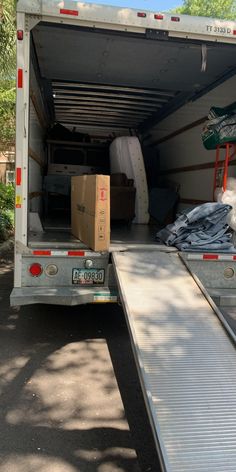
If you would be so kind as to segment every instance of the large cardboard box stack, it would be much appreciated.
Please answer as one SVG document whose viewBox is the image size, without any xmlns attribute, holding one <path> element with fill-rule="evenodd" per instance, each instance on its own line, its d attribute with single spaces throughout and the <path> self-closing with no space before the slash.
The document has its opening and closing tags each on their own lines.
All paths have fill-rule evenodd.
<svg viewBox="0 0 236 472">
<path fill-rule="evenodd" d="M 110 176 L 102 175 L 86 175 L 82 176 L 76 176 L 72 177 L 71 188 L 71 216 L 72 234 L 86 244 L 87 246 L 95 251 L 106 251 L 109 249 L 110 241 Z"/>
</svg>

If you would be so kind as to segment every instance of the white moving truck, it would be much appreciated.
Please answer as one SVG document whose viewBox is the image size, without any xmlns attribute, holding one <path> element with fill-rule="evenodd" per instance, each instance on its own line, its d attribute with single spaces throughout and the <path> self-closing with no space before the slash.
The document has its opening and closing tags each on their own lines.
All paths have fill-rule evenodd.
<svg viewBox="0 0 236 472">
<path fill-rule="evenodd" d="M 110 250 L 102 253 L 92 251 L 70 234 L 67 200 L 69 176 L 82 172 L 109 172 L 109 145 L 118 136 L 138 136 L 142 146 L 150 176 L 155 179 L 155 173 L 174 181 L 180 188 L 180 205 L 184 207 L 212 200 L 215 151 L 205 151 L 201 141 L 201 129 L 211 105 L 222 107 L 235 101 L 236 79 L 236 22 L 104 6 L 74 1 L 40 0 L 19 0 L 17 7 L 17 97 L 15 277 L 10 304 L 17 306 L 36 303 L 75 305 L 93 302 L 117 301 L 117 287 L 125 312 L 149 415 L 162 469 L 167 472 L 204 471 L 224 472 L 236 470 L 236 375 L 235 336 L 221 314 L 224 306 L 235 305 L 235 254 L 179 254 L 155 243 L 153 225 L 137 225 L 127 228 L 116 228 L 112 234 Z M 85 284 L 86 273 L 96 274 L 98 270 L 105 275 L 100 283 Z M 62 188 L 60 199 L 55 188 L 59 181 Z M 233 159 L 229 170 L 233 176 L 236 163 Z"/>
</svg>

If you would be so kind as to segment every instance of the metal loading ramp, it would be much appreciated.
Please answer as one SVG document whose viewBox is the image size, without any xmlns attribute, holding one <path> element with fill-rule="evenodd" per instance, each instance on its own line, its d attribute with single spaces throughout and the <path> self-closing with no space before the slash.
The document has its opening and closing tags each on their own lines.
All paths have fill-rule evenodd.
<svg viewBox="0 0 236 472">
<path fill-rule="evenodd" d="M 235 347 L 217 316 L 193 279 L 177 254 L 143 250 L 141 251 L 113 252 L 113 261 L 119 287 L 120 295 L 126 317 L 146 404 L 163 470 L 167 472 L 221 472 L 236 471 L 236 356 Z"/>
</svg>

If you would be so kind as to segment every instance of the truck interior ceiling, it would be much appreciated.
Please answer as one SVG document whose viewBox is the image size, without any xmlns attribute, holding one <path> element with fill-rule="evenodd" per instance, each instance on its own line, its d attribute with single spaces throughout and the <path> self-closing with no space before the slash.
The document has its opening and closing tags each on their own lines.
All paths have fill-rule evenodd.
<svg viewBox="0 0 236 472">
<path fill-rule="evenodd" d="M 211 199 L 211 180 L 214 162 L 214 152 L 204 150 L 201 141 L 201 130 L 211 105 L 225 106 L 234 101 L 236 63 L 235 62 L 235 45 L 170 37 L 163 31 L 146 30 L 144 34 L 103 30 L 41 22 L 35 26 L 31 33 L 30 112 L 29 163 L 29 210 L 39 213 L 44 229 L 70 229 L 70 176 L 88 173 L 110 174 L 109 149 L 114 138 L 122 136 L 137 136 L 141 144 L 145 163 L 150 202 L 155 207 L 155 194 L 151 194 L 152 189 L 167 186 L 179 194 L 178 203 L 185 205 Z M 156 216 L 154 207 L 150 221 L 164 225 L 168 219 Z M 200 179 L 204 188 L 199 188 Z"/>
</svg>

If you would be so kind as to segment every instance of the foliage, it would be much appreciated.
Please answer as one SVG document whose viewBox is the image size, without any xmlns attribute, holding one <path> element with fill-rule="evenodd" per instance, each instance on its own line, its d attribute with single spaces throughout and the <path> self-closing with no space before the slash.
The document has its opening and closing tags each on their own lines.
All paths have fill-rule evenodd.
<svg viewBox="0 0 236 472">
<path fill-rule="evenodd" d="M 0 135 L 1 151 L 10 146 L 14 143 L 15 131 L 15 110 L 16 92 L 15 85 L 14 81 L 10 80 L 2 80 L 0 83 Z"/>
<path fill-rule="evenodd" d="M 9 237 L 13 230 L 14 224 L 14 205 L 15 193 L 13 185 L 7 185 L 0 183 L 0 241 L 4 241 Z"/>
<path fill-rule="evenodd" d="M 15 71 L 16 53 L 16 1 L 12 0 L 0 0 L 0 78 L 11 78 Z"/>
<path fill-rule="evenodd" d="M 16 92 L 15 88 L 16 50 L 16 16 L 15 12 L 16 4 L 15 0 L 0 0 L 0 150 L 6 149 L 14 143 L 15 129 L 15 108 Z"/>
<path fill-rule="evenodd" d="M 8 210 L 2 211 L 0 209 L 0 241 L 4 241 L 12 234 L 13 230 L 14 222 L 13 224 L 14 216 L 13 211 L 6 211 Z"/>
<path fill-rule="evenodd" d="M 236 20 L 236 0 L 184 0 L 183 5 L 174 10 L 178 13 L 190 15 L 211 17 L 216 18 L 229 19 Z"/>
<path fill-rule="evenodd" d="M 13 210 L 14 208 L 15 193 L 14 186 L 12 185 L 6 185 L 2 183 L 0 183 L 0 211 L 3 210 Z"/>
</svg>

